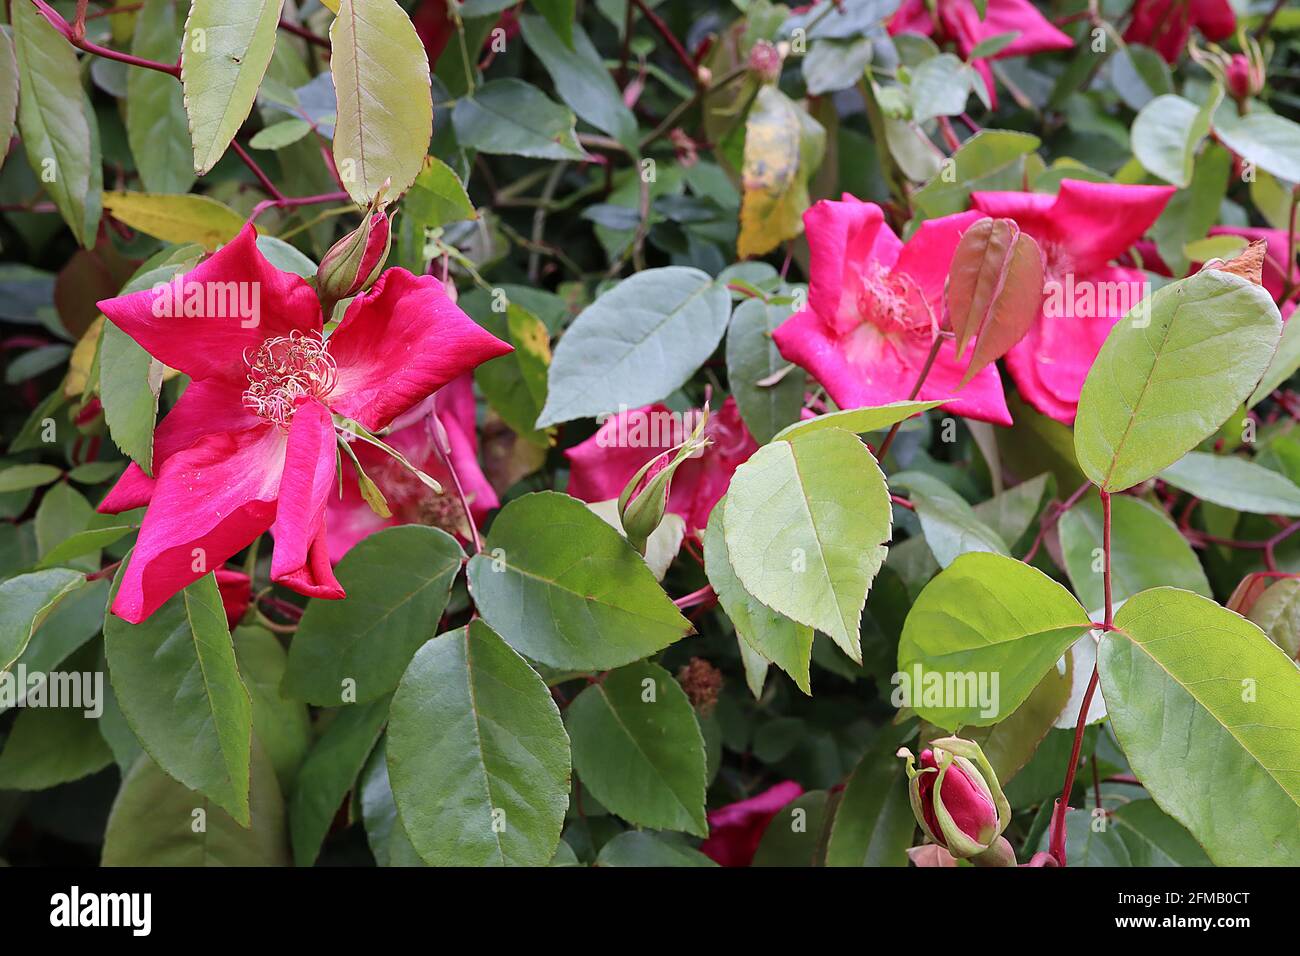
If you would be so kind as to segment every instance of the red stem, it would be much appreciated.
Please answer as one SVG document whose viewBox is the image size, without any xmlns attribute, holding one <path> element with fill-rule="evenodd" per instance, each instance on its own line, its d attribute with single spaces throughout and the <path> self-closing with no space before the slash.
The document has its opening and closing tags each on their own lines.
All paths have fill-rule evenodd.
<svg viewBox="0 0 1300 956">
<path fill-rule="evenodd" d="M 178 79 L 180 78 L 180 63 L 166 64 L 138 57 L 101 46 L 85 39 L 84 35 L 79 36 L 73 26 L 43 0 L 32 0 L 38 11 L 51 25 L 75 47 L 85 52 L 138 67 L 168 74 Z"/>
<path fill-rule="evenodd" d="M 279 22 L 279 28 L 310 43 L 321 47 L 327 50 L 331 50 L 331 44 L 328 39 L 315 34 L 309 30 L 282 17 Z"/>
<path fill-rule="evenodd" d="M 1082 700 L 1077 720 L 1070 761 L 1067 767 L 1062 793 L 1055 807 L 1049 849 L 1061 867 L 1067 866 L 1065 817 L 1069 809 L 1069 798 L 1073 788 L 1089 709 L 1099 681 L 1099 669 L 1094 665 L 1090 680 Z M 1104 628 L 1111 629 L 1114 625 L 1111 556 L 1111 502 L 1109 492 L 1099 489 L 1103 515 L 1103 535 L 1105 615 Z"/>
<path fill-rule="evenodd" d="M 665 40 L 673 51 L 675 55 L 691 76 L 693 82 L 696 87 L 703 87 L 704 84 L 698 67 L 680 40 L 676 37 L 663 19 L 642 0 L 631 0 L 634 4 Z"/>
</svg>

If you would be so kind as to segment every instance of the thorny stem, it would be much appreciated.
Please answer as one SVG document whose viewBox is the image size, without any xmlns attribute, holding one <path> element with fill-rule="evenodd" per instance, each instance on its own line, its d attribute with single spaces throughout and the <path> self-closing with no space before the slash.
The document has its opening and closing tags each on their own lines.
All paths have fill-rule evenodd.
<svg viewBox="0 0 1300 956">
<path fill-rule="evenodd" d="M 1069 798 L 1074 785 L 1089 709 L 1099 681 L 1099 669 L 1095 664 L 1079 710 L 1072 749 L 1061 796 L 1057 802 L 1053 818 L 1050 842 L 1050 850 L 1059 865 L 1063 867 L 1067 865 L 1065 816 L 1069 809 Z M 1114 614 L 1112 589 L 1111 536 L 1112 526 L 1110 493 L 1098 488 L 1103 512 L 1103 548 L 1104 564 L 1103 577 L 1105 608 L 1104 629 L 1114 628 Z"/>
</svg>

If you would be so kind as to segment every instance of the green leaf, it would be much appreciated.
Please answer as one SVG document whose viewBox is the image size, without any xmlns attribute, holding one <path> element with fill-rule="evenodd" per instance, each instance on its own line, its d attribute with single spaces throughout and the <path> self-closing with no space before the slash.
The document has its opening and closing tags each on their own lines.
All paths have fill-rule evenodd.
<svg viewBox="0 0 1300 956">
<path fill-rule="evenodd" d="M 467 627 L 439 636 L 417 651 L 393 699 L 387 749 L 390 778 L 402 825 L 420 856 L 430 865 L 546 865 L 558 847 L 570 790 L 570 750 L 559 711 L 544 681 L 482 621 L 474 621 Z"/>
<path fill-rule="evenodd" d="M 576 138 L 574 114 L 548 98 L 536 87 L 516 79 L 499 79 L 487 83 L 472 93 L 458 100 L 453 110 L 452 121 L 460 145 L 490 154 L 513 155 L 542 159 L 581 160 L 587 156 Z"/>
<path fill-rule="evenodd" d="M 1181 866 L 1186 867 L 1207 867 L 1213 864 L 1201 847 L 1186 829 L 1162 811 L 1154 800 L 1142 799 L 1124 804 L 1115 809 L 1110 817 L 1112 824 L 1117 828 L 1128 847 L 1134 866 L 1155 867 Z"/>
<path fill-rule="evenodd" d="M 913 70 L 908 95 L 912 108 L 912 119 L 918 123 L 923 123 L 940 116 L 950 116 L 963 113 L 970 94 L 972 73 L 969 67 L 953 54 L 944 53 L 924 61 Z"/>
<path fill-rule="evenodd" d="M 805 793 L 777 812 L 765 829 L 751 864 L 755 867 L 798 867 L 821 866 L 826 852 L 826 830 L 834 809 L 826 790 Z"/>
<path fill-rule="evenodd" d="M 45 486 L 59 479 L 63 473 L 59 468 L 44 464 L 16 464 L 0 470 L 0 493 L 6 493 Z"/>
<path fill-rule="evenodd" d="M 140 231 L 165 241 L 179 244 L 194 243 L 211 252 L 233 239 L 243 227 L 246 218 L 212 197 L 195 194 L 174 195 L 124 192 L 105 192 L 104 207 L 116 219 Z"/>
<path fill-rule="evenodd" d="M 620 142 L 635 156 L 639 151 L 637 122 L 631 110 L 624 104 L 621 93 L 604 65 L 601 55 L 580 25 L 570 24 L 568 38 L 563 38 L 542 16 L 524 15 L 519 20 L 523 37 L 530 50 L 539 58 L 551 76 L 560 97 L 579 117 Z"/>
<path fill-rule="evenodd" d="M 1135 156 L 1148 171 L 1179 187 L 1187 187 L 1191 182 L 1196 150 L 1209 132 L 1211 117 L 1222 96 L 1222 90 L 1216 86 L 1213 94 L 1202 107 L 1174 94 L 1158 95 L 1142 108 L 1133 122 L 1130 139 Z"/>
<path fill-rule="evenodd" d="M 143 622 L 134 626 L 110 614 L 104 624 L 105 647 L 113 685 L 123 715 L 148 754 L 166 772 L 186 786 L 204 793 L 246 827 L 250 822 L 249 784 L 252 725 L 250 698 L 238 671 L 232 641 L 214 575 L 208 575 L 175 595 Z M 120 572 L 113 591 L 120 585 Z"/>
<path fill-rule="evenodd" d="M 24 652 L 36 630 L 61 600 L 86 583 L 85 574 L 68 569 L 54 568 L 16 576 L 0 583 L 0 674 L 8 670 Z"/>
<path fill-rule="evenodd" d="M 1275 514 L 1300 517 L 1300 488 L 1285 476 L 1241 457 L 1198 452 L 1190 452 L 1160 473 L 1159 477 L 1175 487 L 1199 498 L 1234 510 L 1257 514 Z"/>
<path fill-rule="evenodd" d="M 543 447 L 549 447 L 554 437 L 533 427 L 546 401 L 548 371 L 552 356 L 548 330 L 542 320 L 515 302 L 510 302 L 504 316 L 492 311 L 480 323 L 498 338 L 515 346 L 515 351 L 483 363 L 474 370 L 475 381 L 488 403 L 511 429 L 534 444 Z"/>
<path fill-rule="evenodd" d="M 335 571 L 348 596 L 342 601 L 312 600 L 308 606 L 290 648 L 283 690 L 288 696 L 322 706 L 369 702 L 389 694 L 397 685 L 414 652 L 433 636 L 449 598 L 450 589 L 465 556 L 455 539 L 439 529 L 414 524 L 382 530 L 362 540 L 343 557 Z"/>
<path fill-rule="evenodd" d="M 92 528 L 73 534 L 51 548 L 42 557 L 36 568 L 40 569 L 51 568 L 66 564 L 77 558 L 97 552 L 120 539 L 130 532 L 137 530 L 134 526 L 110 526 L 99 528 Z"/>
<path fill-rule="evenodd" d="M 551 491 L 525 495 L 507 504 L 493 522 L 483 550 L 468 562 L 468 584 L 484 620 L 520 653 L 554 667 L 585 670 L 616 668 L 654 653 L 691 632 L 691 627 L 660 587 L 642 558 L 621 535 L 578 500 Z"/>
<path fill-rule="evenodd" d="M 704 838 L 708 832 L 705 810 L 706 765 L 704 740 L 688 697 L 668 672 L 653 663 L 641 662 L 613 671 L 581 692 L 567 708 L 565 722 L 573 745 L 573 764 L 583 784 L 601 805 L 629 822 L 654 829 L 682 830 Z"/>
<path fill-rule="evenodd" d="M 105 420 L 114 443 L 148 474 L 152 473 L 153 438 L 164 366 L 155 360 L 137 343 L 110 321 L 104 324 L 98 359 L 101 401 L 104 409 Z"/>
<path fill-rule="evenodd" d="M 1025 701 L 1008 717 L 993 726 L 961 729 L 957 735 L 978 742 L 992 766 L 999 781 L 1005 786 L 1031 760 L 1041 744 L 1063 714 L 1069 714 L 1071 730 L 1076 723 L 1078 706 L 1071 712 L 1068 707 L 1078 672 L 1073 654 L 1065 656 L 1065 669 L 1050 668 Z M 1091 674 L 1090 667 L 1084 678 L 1085 685 Z"/>
<path fill-rule="evenodd" d="M 1173 91 L 1170 69 L 1161 56 L 1149 47 L 1135 44 L 1123 44 L 1109 63 L 1111 80 L 1117 93 L 1130 109 L 1140 111 L 1156 97 Z"/>
<path fill-rule="evenodd" d="M 733 311 L 726 337 L 726 359 L 729 383 L 746 426 L 759 444 L 764 444 L 788 426 L 798 422 L 803 403 L 806 376 L 802 369 L 793 368 L 773 384 L 759 384 L 789 366 L 776 347 L 771 333 L 791 316 L 789 307 L 769 304 L 754 297 L 743 302 Z"/>
<path fill-rule="evenodd" d="M 288 866 L 285 808 L 270 761 L 260 747 L 254 747 L 251 769 L 250 823 L 240 824 L 225 811 L 171 778 L 146 756 L 140 757 L 124 780 L 112 808 L 104 838 L 101 865 L 108 867 Z"/>
<path fill-rule="evenodd" d="M 301 139 L 312 131 L 312 123 L 302 119 L 292 118 L 277 122 L 262 129 L 250 139 L 249 144 L 253 149 L 276 151 Z"/>
<path fill-rule="evenodd" d="M 1111 500 L 1112 522 L 1111 555 L 1112 599 L 1117 604 L 1148 588 L 1159 586 L 1179 587 L 1209 597 L 1211 590 L 1199 559 L 1173 522 L 1163 510 L 1137 498 L 1115 495 Z M 1062 553 L 1071 584 L 1081 603 L 1093 613 L 1100 615 L 1104 609 L 1104 585 L 1100 559 L 1103 534 L 1102 508 L 1097 497 L 1090 495 L 1061 516 L 1058 525 Z"/>
<path fill-rule="evenodd" d="M 881 406 L 857 408 L 828 413 L 787 426 L 775 435 L 775 439 L 789 440 L 827 428 L 837 428 L 857 434 L 863 434 L 886 429 L 897 423 L 939 406 L 943 401 L 900 401 Z"/>
<path fill-rule="evenodd" d="M 38 552 L 43 560 L 70 537 L 85 530 L 94 518 L 94 511 L 84 497 L 67 483 L 60 483 L 49 488 L 43 497 L 35 518 L 35 529 Z M 88 572 L 98 570 L 99 565 L 98 554 L 93 554 L 79 559 L 70 557 L 65 563 L 77 569 Z"/>
<path fill-rule="evenodd" d="M 1108 493 L 1122 491 L 1157 474 L 1218 429 L 1253 391 L 1275 351 L 1281 331 L 1280 315 L 1268 292 L 1240 277 L 1210 269 L 1157 290 L 1114 326 L 1096 359 L 1082 389 L 1075 429 L 1075 452 L 1086 476 Z"/>
<path fill-rule="evenodd" d="M 15 129 L 15 123 L 20 94 L 19 71 L 12 38 L 8 31 L 0 30 L 0 142 L 10 143 Z M 0 155 L 0 169 L 4 166 L 5 155 Z"/>
<path fill-rule="evenodd" d="M 764 85 L 760 89 L 746 119 L 741 183 L 743 191 L 737 252 L 741 258 L 766 255 L 785 241 L 803 234 L 803 216 L 811 202 L 808 183 L 821 164 L 826 150 L 826 131 L 811 115 L 773 85 Z"/>
<path fill-rule="evenodd" d="M 1217 866 L 1295 865 L 1300 862 L 1300 741 L 1300 669 L 1253 624 L 1201 596 L 1171 588 L 1157 588 L 1132 597 L 1115 616 L 1116 629 L 1103 637 L 1099 653 L 1101 684 L 1114 730 L 1134 771 L 1163 810 L 1191 831 Z"/>
<path fill-rule="evenodd" d="M 999 722 L 1019 708 L 1058 659 L 1089 627 L 1090 619 L 1069 591 L 1038 570 L 1013 559 L 985 552 L 965 554 L 932 580 L 921 593 L 906 619 L 898 648 L 898 671 L 908 677 L 911 694 L 908 703 L 925 719 L 948 731 L 964 726 L 985 726 Z M 978 700 L 978 688 L 970 683 L 984 677 L 994 692 L 987 708 Z M 927 689 L 943 691 L 949 686 L 962 693 L 927 693 Z M 991 686 L 995 675 L 999 685 Z"/>
<path fill-rule="evenodd" d="M 643 271 L 625 280 L 581 312 L 560 340 L 551 365 L 547 403 L 536 424 L 539 429 L 568 420 L 617 411 L 622 404 L 633 409 L 662 399 L 679 387 L 707 360 L 723 337 L 730 315 L 730 299 L 727 291 L 701 270 L 672 266 Z"/>
<path fill-rule="evenodd" d="M 1157 251 L 1174 275 L 1186 275 L 1190 261 L 1205 262 L 1220 255 L 1218 250 L 1209 255 L 1193 255 L 1191 247 L 1198 238 L 1206 236 L 1210 228 L 1218 221 L 1221 205 L 1229 185 L 1233 162 L 1232 154 L 1218 145 L 1210 145 L 1196 158 L 1190 186 L 1174 193 L 1152 230 L 1157 243 Z M 1244 246 L 1245 239 L 1224 236 L 1200 241 L 1213 243 L 1230 237 Z M 1221 257 L 1231 260 L 1236 253 L 1232 252 Z"/>
<path fill-rule="evenodd" d="M 1251 608 L 1248 616 L 1250 620 L 1261 628 L 1273 643 L 1280 647 L 1292 660 L 1300 660 L 1300 579 L 1284 578 L 1269 586 Z"/>
<path fill-rule="evenodd" d="M 30 166 L 80 244 L 87 249 L 94 246 L 101 213 L 102 168 L 98 127 L 93 108 L 81 85 L 80 72 L 75 49 L 39 12 L 34 4 L 20 3 L 11 10 L 14 46 L 20 75 L 18 126 Z"/>
<path fill-rule="evenodd" d="M 29 707 L 20 710 L 5 740 L 0 759 L 0 788 L 8 790 L 39 791 L 77 780 L 97 772 L 112 763 L 112 753 L 99 732 L 96 708 L 91 706 L 93 691 L 84 676 L 100 676 L 92 668 L 97 651 L 90 647 L 89 661 L 85 652 L 79 653 L 65 669 L 80 685 L 81 695 L 76 706 L 62 698 L 57 706 Z"/>
<path fill-rule="evenodd" d="M 1253 408 L 1270 395 L 1300 369 L 1300 323 L 1284 323 L 1280 342 L 1261 381 L 1246 403 L 1248 409 Z"/>
<path fill-rule="evenodd" d="M 944 569 L 962 554 L 976 551 L 1008 555 L 1010 548 L 996 531 L 983 522 L 960 494 L 932 475 L 910 471 L 896 474 L 890 478 L 892 482 L 908 490 L 925 538 L 939 566 Z"/>
<path fill-rule="evenodd" d="M 299 867 L 312 865 L 339 809 L 372 752 L 390 712 L 389 698 L 385 697 L 365 704 L 354 704 L 341 708 L 308 753 L 299 770 L 289 805 L 290 832 L 294 861 Z"/>
<path fill-rule="evenodd" d="M 360 785 L 360 803 L 367 839 L 378 866 L 385 867 L 422 867 L 426 865 L 414 849 L 399 818 L 390 783 L 386 752 L 386 738 L 381 738 L 372 753 L 362 774 Z"/>
<path fill-rule="evenodd" d="M 254 733 L 266 750 L 274 768 L 283 793 L 291 793 L 300 767 L 311 743 L 311 725 L 306 705 L 281 695 L 281 683 L 287 662 L 287 655 L 279 640 L 269 631 L 261 627 L 236 627 L 232 636 L 238 665 L 250 697 Z"/>
<path fill-rule="evenodd" d="M 576 15 L 576 0 L 530 0 L 531 4 L 542 14 L 555 32 L 569 46 L 573 46 L 573 32 Z"/>
<path fill-rule="evenodd" d="M 205 176 L 222 156 L 253 107 L 263 77 L 272 58 L 284 0 L 193 0 L 186 23 L 181 58 L 181 77 L 193 151 L 194 173 Z"/>
<path fill-rule="evenodd" d="M 802 61 L 801 67 L 807 91 L 810 96 L 818 96 L 851 88 L 861 80 L 872 59 L 873 45 L 871 39 L 863 37 L 844 40 L 822 39 L 812 44 Z"/>
<path fill-rule="evenodd" d="M 172 76 L 153 70 L 131 68 L 126 74 L 126 124 L 128 140 L 144 190 L 153 193 L 187 194 L 195 180 L 188 118 L 185 108 L 183 89 Z M 178 15 L 176 0 L 146 0 L 135 20 L 131 51 L 135 57 L 173 64 L 180 54 L 183 25 Z"/>
<path fill-rule="evenodd" d="M 892 513 L 883 474 L 864 444 L 849 432 L 828 428 L 792 441 L 778 440 L 760 449 L 734 474 L 724 509 L 724 535 L 733 568 L 743 588 L 768 608 L 827 634 L 855 661 L 860 662 L 859 622 L 870 584 L 882 564 L 891 533 Z"/>
<path fill-rule="evenodd" d="M 428 60 L 422 43 L 404 9 L 394 0 L 341 0 L 339 13 L 330 26 L 331 68 L 337 94 L 337 120 L 333 142 L 333 155 L 345 188 L 357 205 L 367 205 L 388 183 L 387 196 L 393 198 L 405 192 L 422 170 L 432 134 L 432 99 Z"/>
<path fill-rule="evenodd" d="M 826 849 L 825 865 L 830 866 L 908 866 L 906 850 L 911 846 L 916 824 L 910 802 L 904 761 L 896 757 L 896 751 L 913 732 L 914 722 L 909 722 L 902 727 L 885 728 L 859 762 L 850 777 L 835 812 Z"/>
<path fill-rule="evenodd" d="M 769 661 L 786 671 L 805 694 L 811 695 L 809 670 L 813 641 L 813 628 L 797 623 L 765 606 L 744 589 L 737 578 L 731 564 L 723 531 L 724 498 L 713 509 L 703 541 L 706 573 L 722 608 L 734 625 L 737 635 L 765 662 Z"/>
<path fill-rule="evenodd" d="M 913 195 L 914 205 L 927 219 L 964 211 L 967 207 L 971 192 L 978 190 L 1017 189 L 1021 186 L 1025 156 L 1038 148 L 1041 140 L 1031 134 L 1001 130 L 982 130 L 961 145 L 952 157 L 955 170 L 951 176 L 937 175 Z"/>
<path fill-rule="evenodd" d="M 604 844 L 594 864 L 601 867 L 718 867 L 717 863 L 702 853 L 676 840 L 649 832 L 633 830 L 621 833 Z"/>
<path fill-rule="evenodd" d="M 12 666 L 14 670 L 20 665 L 25 668 L 28 678 L 26 685 L 16 684 L 12 698 L 4 702 L 16 706 L 38 687 L 47 687 L 50 673 L 56 671 L 63 662 L 100 632 L 104 617 L 107 595 L 111 587 L 111 580 L 99 579 L 78 588 L 59 601 L 41 623 L 24 651 Z M 104 670 L 97 659 L 91 663 L 92 669 Z M 104 686 L 105 698 L 111 694 L 111 685 Z M 10 709 L 0 704 L 0 711 Z"/>
<path fill-rule="evenodd" d="M 1223 108 L 1215 117 L 1215 133 L 1225 146 L 1259 169 L 1292 183 L 1300 182 L 1300 124 L 1275 114 L 1257 111 L 1240 117 L 1235 114 L 1235 109 Z"/>
<path fill-rule="evenodd" d="M 1076 812 L 1066 817 L 1067 863 L 1069 867 L 1130 867 L 1134 865 L 1128 844 L 1119 826 L 1108 827 L 1099 830 L 1093 828 L 1091 816 L 1088 812 Z M 1050 833 L 1045 831 L 1037 852 L 1046 852 L 1049 847 Z"/>
<path fill-rule="evenodd" d="M 460 179 L 452 169 L 436 157 L 429 156 L 424 159 L 424 165 L 407 194 L 401 207 L 405 216 L 416 221 L 423 229 L 439 228 L 454 222 L 477 218 L 477 213 Z"/>
</svg>

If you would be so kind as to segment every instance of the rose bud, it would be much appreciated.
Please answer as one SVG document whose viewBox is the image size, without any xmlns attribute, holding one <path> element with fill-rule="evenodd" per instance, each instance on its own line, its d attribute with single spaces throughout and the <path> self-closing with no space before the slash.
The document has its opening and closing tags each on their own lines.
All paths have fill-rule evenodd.
<svg viewBox="0 0 1300 956">
<path fill-rule="evenodd" d="M 1010 808 L 990 764 L 978 744 L 954 737 L 933 741 L 932 748 L 922 751 L 920 758 L 921 767 L 917 771 L 913 754 L 904 747 L 897 754 L 906 758 L 910 797 L 915 816 L 925 833 L 958 860 L 988 854 L 997 857 L 999 865 L 1007 849 L 999 836 L 1010 821 Z"/>
<path fill-rule="evenodd" d="M 673 477 L 679 467 L 687 460 L 712 443 L 704 434 L 710 411 L 706 403 L 694 431 L 683 443 L 654 457 L 639 469 L 627 483 L 618 500 L 618 510 L 622 527 L 628 540 L 638 552 L 644 556 L 648 539 L 662 521 L 667 508 Z"/>
<path fill-rule="evenodd" d="M 380 207 L 367 214 L 361 226 L 334 244 L 321 260 L 316 277 L 316 286 L 328 313 L 338 301 L 354 296 L 366 290 L 377 280 L 389 251 L 391 239 L 390 224 L 386 213 Z"/>
<path fill-rule="evenodd" d="M 1230 95 L 1239 102 L 1259 94 L 1263 88 L 1265 79 L 1262 61 L 1258 62 L 1251 56 L 1242 53 L 1232 54 L 1224 71 L 1225 84 Z"/>
</svg>

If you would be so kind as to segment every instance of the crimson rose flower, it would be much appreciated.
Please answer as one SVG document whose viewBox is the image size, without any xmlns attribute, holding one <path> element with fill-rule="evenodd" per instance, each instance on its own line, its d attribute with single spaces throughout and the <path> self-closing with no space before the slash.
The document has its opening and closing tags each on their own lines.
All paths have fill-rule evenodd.
<svg viewBox="0 0 1300 956">
<path fill-rule="evenodd" d="M 331 569 L 326 546 L 325 515 L 328 496 L 337 486 L 335 416 L 353 420 L 372 433 L 381 430 L 437 389 L 481 363 L 511 350 L 458 309 L 437 279 L 390 268 L 369 291 L 353 300 L 335 331 L 325 338 L 318 295 L 302 277 L 275 269 L 256 248 L 256 230 L 249 224 L 226 246 L 176 282 L 97 303 L 105 315 L 159 361 L 190 376 L 191 384 L 154 433 L 153 478 L 133 463 L 100 505 L 100 512 L 113 513 L 149 505 L 135 547 L 121 576 L 112 612 L 133 624 L 144 620 L 174 594 L 228 560 L 268 529 L 274 537 L 271 579 L 308 596 L 340 598 L 345 595 Z"/>
</svg>

